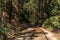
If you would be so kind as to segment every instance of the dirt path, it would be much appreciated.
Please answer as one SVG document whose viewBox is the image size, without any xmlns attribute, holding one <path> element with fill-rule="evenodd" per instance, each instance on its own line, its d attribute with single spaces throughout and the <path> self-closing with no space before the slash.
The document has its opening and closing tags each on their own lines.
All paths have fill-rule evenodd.
<svg viewBox="0 0 60 40">
<path fill-rule="evenodd" d="M 47 29 L 41 28 L 40 29 L 47 33 L 46 36 L 51 40 L 58 40 L 57 37 L 53 36 L 55 35 L 49 31 L 45 30 Z"/>
<path fill-rule="evenodd" d="M 21 35 L 18 38 L 14 40 L 58 40 L 56 36 L 54 36 L 54 34 L 51 32 L 43 28 L 29 28 L 22 31 L 22 35 Z M 23 35 L 24 37 L 22 37 Z M 46 33 L 46 34 L 43 34 Z M 41 30 L 42 30 L 42 31 Z M 43 31 L 43 32 L 42 32 Z M 43 32 L 44 32 L 44 33 Z"/>
</svg>

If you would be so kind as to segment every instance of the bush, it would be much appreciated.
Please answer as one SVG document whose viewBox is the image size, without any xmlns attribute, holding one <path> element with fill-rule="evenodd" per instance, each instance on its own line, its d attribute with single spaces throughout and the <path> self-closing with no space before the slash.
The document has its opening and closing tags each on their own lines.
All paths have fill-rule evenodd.
<svg viewBox="0 0 60 40">
<path fill-rule="evenodd" d="M 55 17 L 50 17 L 50 18 L 46 20 L 42 26 L 53 30 L 55 28 L 60 28 L 60 16 L 53 16 Z"/>
<path fill-rule="evenodd" d="M 3 40 L 8 40 L 7 34 L 8 30 L 9 29 L 1 25 L 0 26 L 0 35 L 1 35 Z"/>
<path fill-rule="evenodd" d="M 0 33 L 4 33 L 7 34 L 8 30 L 9 29 L 2 26 L 0 26 Z"/>
</svg>

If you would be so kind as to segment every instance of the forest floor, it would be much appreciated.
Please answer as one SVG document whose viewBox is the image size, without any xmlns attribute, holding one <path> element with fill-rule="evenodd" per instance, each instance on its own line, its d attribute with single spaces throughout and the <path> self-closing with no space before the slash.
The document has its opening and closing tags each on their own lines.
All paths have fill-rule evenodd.
<svg viewBox="0 0 60 40">
<path fill-rule="evenodd" d="M 41 27 L 37 28 L 28 28 L 20 32 L 22 33 L 19 34 L 22 34 L 18 36 L 15 40 L 60 40 L 60 34 L 57 34 L 50 31 L 44 28 L 39 28 Z"/>
</svg>

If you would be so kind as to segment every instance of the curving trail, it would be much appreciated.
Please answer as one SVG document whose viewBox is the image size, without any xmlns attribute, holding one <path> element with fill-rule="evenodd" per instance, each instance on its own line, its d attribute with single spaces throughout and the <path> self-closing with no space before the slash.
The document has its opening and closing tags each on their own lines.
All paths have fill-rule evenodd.
<svg viewBox="0 0 60 40">
<path fill-rule="evenodd" d="M 51 40 L 58 40 L 54 35 L 54 34 L 48 31 L 43 28 L 39 28 L 48 34 L 45 35 Z"/>
<path fill-rule="evenodd" d="M 43 28 L 28 28 L 22 31 L 22 33 L 25 33 L 19 36 L 19 37 L 16 39 L 15 40 L 58 40 L 57 37 L 51 32 Z M 35 35 L 35 36 L 32 36 L 32 35 Z M 30 39 L 33 38 L 33 39 Z M 29 35 L 31 35 L 29 36 Z M 23 36 L 25 36 L 23 37 Z M 36 37 L 35 37 L 36 36 Z"/>
</svg>

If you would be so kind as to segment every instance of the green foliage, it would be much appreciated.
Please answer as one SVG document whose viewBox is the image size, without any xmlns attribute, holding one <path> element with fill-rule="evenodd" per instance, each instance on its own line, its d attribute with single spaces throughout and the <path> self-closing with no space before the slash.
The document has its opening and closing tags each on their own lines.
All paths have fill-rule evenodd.
<svg viewBox="0 0 60 40">
<path fill-rule="evenodd" d="M 13 0 L 14 4 L 12 3 L 13 8 L 12 8 L 13 11 L 12 11 L 12 13 L 9 14 L 8 12 L 9 15 L 8 15 L 10 17 L 9 15 L 11 15 L 12 18 L 11 19 L 10 21 L 16 17 L 16 19 L 19 21 L 19 24 L 21 21 L 25 21 L 25 20 L 30 22 L 30 24 L 34 24 L 35 23 L 38 24 L 38 21 L 41 26 L 43 24 L 44 21 L 47 22 L 46 25 L 49 27 L 49 26 L 51 27 L 52 25 L 53 24 L 54 27 L 56 27 L 56 25 L 59 26 L 59 23 L 58 23 L 57 19 L 53 22 L 54 19 L 55 17 L 53 17 L 51 15 L 59 15 L 60 14 L 60 0 L 46 0 L 46 1 L 45 0 Z M 2 0 L 2 3 L 1 3 L 2 5 L 5 4 L 6 0 Z M 47 19 L 49 15 L 51 18 Z M 57 16 L 58 20 L 60 19 Z M 6 10 L 9 9 L 8 7 Z M 9 7 L 11 8 L 8 4 Z M 47 19 L 46 21 L 44 20 Z M 15 10 L 17 10 L 16 12 Z M 17 21 L 15 21 L 17 23 Z M 4 30 L 6 30 L 3 28 Z M 7 1 L 7 2 L 9 2 Z M 0 9 L 2 9 L 0 8 Z M 50 14 L 52 14 L 50 15 Z M 44 16 L 46 16 L 44 17 Z M 49 21 L 49 20 L 51 20 Z M 1 10 L 0 10 L 1 11 Z M 11 14 L 12 14 L 12 15 Z M 53 22 L 53 23 L 52 22 Z M 41 24 L 40 23 L 41 23 Z M 44 23 L 45 24 L 45 23 Z M 52 23 L 52 24 L 51 24 Z M 17 24 L 16 25 L 17 25 Z M 50 24 L 51 24 L 51 25 Z"/>
<path fill-rule="evenodd" d="M 8 40 L 7 34 L 8 30 L 8 29 L 1 25 L 0 26 L 0 35 L 2 35 L 2 39 L 4 40 Z"/>
<path fill-rule="evenodd" d="M 0 26 L 0 33 L 3 34 L 1 33 L 6 34 L 8 33 L 8 28 L 3 27 L 5 26 Z"/>
<path fill-rule="evenodd" d="M 48 19 L 44 22 L 43 26 L 49 28 L 56 28 L 54 27 L 59 28 L 60 28 L 60 16 L 55 16 L 53 17 L 52 17 Z"/>
<path fill-rule="evenodd" d="M 57 9 L 59 9 L 58 6 L 55 6 L 53 10 L 51 11 L 51 15 L 60 15 L 60 10 Z"/>
<path fill-rule="evenodd" d="M 58 4 L 60 4 L 60 0 L 56 0 L 58 1 Z"/>
<path fill-rule="evenodd" d="M 30 10 L 33 11 L 37 9 L 37 7 L 38 9 L 37 4 L 35 0 L 30 0 L 29 2 L 24 4 L 24 8 L 25 8 L 30 11 Z"/>
<path fill-rule="evenodd" d="M 57 1 L 56 2 L 56 3 L 53 9 L 50 14 L 52 15 L 56 15 L 54 16 L 59 15 L 60 15 L 60 0 L 59 0 Z"/>
<path fill-rule="evenodd" d="M 38 10 L 38 6 L 36 0 L 30 0 L 29 2 L 24 4 L 23 8 L 27 10 L 29 13 L 28 13 L 30 17 L 29 16 L 29 21 L 34 24 L 36 20 L 35 21 L 36 14 Z"/>
<path fill-rule="evenodd" d="M 48 12 L 50 13 L 48 14 L 51 14 L 49 19 L 48 20 L 47 18 L 42 26 L 52 29 L 54 29 L 56 26 L 56 28 L 60 28 L 60 0 L 56 0 L 52 2 L 48 8 L 50 9 L 48 9 L 49 11 L 52 7 L 52 10 Z"/>
</svg>

